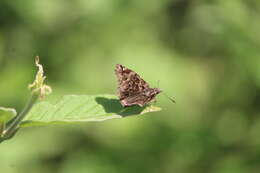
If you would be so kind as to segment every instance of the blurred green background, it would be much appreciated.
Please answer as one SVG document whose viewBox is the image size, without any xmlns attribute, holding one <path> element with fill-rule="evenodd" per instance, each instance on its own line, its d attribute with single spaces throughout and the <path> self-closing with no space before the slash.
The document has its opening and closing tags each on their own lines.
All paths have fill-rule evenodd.
<svg viewBox="0 0 260 173">
<path fill-rule="evenodd" d="M 157 105 L 164 109 L 160 112 L 97 123 L 24 128 L 13 139 L 0 144 L 0 172 L 7 173 L 117 173 L 131 173 L 135 172 L 150 173 L 164 172 L 169 173 L 260 173 L 260 27 L 260 0 L 254 0 L 134 0 L 46 0 L 42 1 L 20 0 L 15 1 L 0 0 L 0 106 L 14 107 L 20 112 L 28 97 L 27 85 L 33 81 L 35 72 L 34 57 L 39 54 L 47 76 L 47 82 L 54 90 L 53 95 L 74 94 L 116 94 L 116 80 L 114 74 L 115 63 L 120 63 L 136 71 L 153 87 L 159 86 L 166 94 L 175 98 L 177 104 L 173 104 L 161 94 L 157 98 Z"/>
</svg>

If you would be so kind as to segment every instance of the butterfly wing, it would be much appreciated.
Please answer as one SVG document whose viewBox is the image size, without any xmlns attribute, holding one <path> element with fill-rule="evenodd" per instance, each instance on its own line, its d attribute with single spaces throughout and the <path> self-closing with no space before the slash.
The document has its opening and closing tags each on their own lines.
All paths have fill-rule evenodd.
<svg viewBox="0 0 260 173">
<path fill-rule="evenodd" d="M 142 79 L 138 74 L 131 70 L 117 63 L 115 71 L 118 81 L 118 93 L 120 102 L 124 107 L 127 106 L 138 105 L 142 107 L 147 104 L 153 101 L 156 95 L 162 91 L 158 88 L 149 88 L 149 84 Z"/>
<path fill-rule="evenodd" d="M 121 100 L 120 101 L 121 104 L 125 107 L 127 106 L 138 105 L 142 107 L 149 102 L 150 102 L 150 98 L 146 96 L 142 93 L 139 93 L 135 95 L 132 95 Z"/>
<path fill-rule="evenodd" d="M 155 99 L 156 95 L 160 93 L 162 91 L 158 88 L 149 88 L 147 89 L 146 89 L 141 92 L 134 95 L 132 95 L 121 100 L 120 101 L 123 106 L 127 106 L 138 105 L 142 107 L 151 102 Z"/>
<path fill-rule="evenodd" d="M 119 96 L 119 99 L 122 100 L 129 97 L 132 97 L 140 95 L 144 90 L 149 88 L 149 84 L 142 79 L 138 74 L 131 70 L 123 66 L 124 65 L 117 64 L 116 67 L 115 71 L 118 81 L 118 87 L 117 91 Z"/>
</svg>

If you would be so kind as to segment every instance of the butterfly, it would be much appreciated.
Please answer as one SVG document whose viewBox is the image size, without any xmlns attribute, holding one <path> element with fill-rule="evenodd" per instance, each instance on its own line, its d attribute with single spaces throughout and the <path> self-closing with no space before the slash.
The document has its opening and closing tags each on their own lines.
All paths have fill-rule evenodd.
<svg viewBox="0 0 260 173">
<path fill-rule="evenodd" d="M 148 83 L 141 78 L 137 73 L 131 70 L 120 64 L 117 64 L 115 69 L 115 73 L 118 80 L 118 88 L 117 90 L 120 102 L 123 107 L 133 106 L 134 105 L 138 105 L 142 107 L 150 103 L 155 99 L 156 95 L 163 91 L 160 90 L 162 89 L 156 88 L 150 88 Z"/>
</svg>

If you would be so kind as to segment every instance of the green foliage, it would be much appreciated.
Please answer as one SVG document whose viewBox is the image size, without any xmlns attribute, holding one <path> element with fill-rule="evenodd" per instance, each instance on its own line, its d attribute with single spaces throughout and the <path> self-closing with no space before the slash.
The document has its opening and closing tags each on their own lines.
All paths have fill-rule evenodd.
<svg viewBox="0 0 260 173">
<path fill-rule="evenodd" d="M 13 109 L 4 108 L 0 107 L 0 142 L 12 138 L 19 129 L 21 127 L 54 124 L 82 122 L 88 122 L 90 121 L 95 122 L 102 121 L 110 119 L 118 118 L 122 118 L 126 116 L 133 115 L 141 114 L 160 110 L 160 108 L 151 106 L 145 107 L 134 106 L 126 108 L 122 107 L 122 106 L 116 96 L 110 95 L 99 95 L 95 96 L 81 95 L 68 95 L 59 100 L 56 100 L 56 103 L 51 103 L 42 101 L 35 105 L 38 99 L 39 98 L 44 99 L 46 95 L 50 94 L 52 91 L 51 87 L 45 84 L 44 81 L 47 78 L 44 75 L 43 66 L 39 62 L 39 58 L 37 55 L 35 63 L 38 69 L 34 82 L 27 87 L 31 90 L 31 97 L 27 104 L 21 112 L 17 116 L 15 110 Z"/>
<path fill-rule="evenodd" d="M 21 125 L 21 127 L 54 124 L 70 123 L 85 122 L 97 122 L 112 119 L 118 118 L 122 118 L 128 116 L 141 114 L 149 112 L 159 111 L 161 109 L 153 106 L 143 107 L 135 106 L 126 108 L 122 107 L 119 101 L 117 96 L 113 95 L 91 95 L 93 96 L 85 95 L 67 95 L 56 101 L 54 104 L 49 102 L 43 101 L 36 104 L 29 113 L 24 120 Z"/>
<path fill-rule="evenodd" d="M 46 173 L 83 173 L 87 172 L 126 173 L 138 172 L 147 173 L 163 172 L 168 173 L 200 173 L 204 172 L 217 173 L 260 173 L 260 111 L 259 106 L 260 94 L 260 21 L 260 0 L 198 0 L 168 0 L 164 1 L 154 0 L 105 0 L 89 1 L 85 0 L 65 1 L 46 0 L 42 1 L 21 1 L 0 0 L 0 105 L 15 108 L 20 113 L 29 95 L 25 88 L 35 74 L 31 67 L 35 54 L 40 56 L 48 76 L 46 82 L 54 88 L 55 95 L 67 95 L 71 93 L 82 95 L 105 93 L 116 94 L 116 83 L 113 68 L 116 63 L 123 64 L 139 73 L 152 87 L 156 87 L 159 79 L 159 86 L 166 94 L 175 98 L 177 103 L 173 104 L 160 94 L 157 98 L 157 104 L 164 109 L 149 116 L 138 116 L 96 123 L 79 123 L 75 125 L 65 125 L 25 128 L 18 132 L 14 139 L 1 143 L 0 152 L 0 162 L 1 172 L 22 173 L 33 172 Z"/>
<path fill-rule="evenodd" d="M 0 141 L 2 136 L 3 135 L 1 135 L 5 129 L 5 127 L 6 123 L 16 116 L 16 114 L 17 114 L 15 109 L 9 108 L 0 107 Z"/>
<path fill-rule="evenodd" d="M 4 124 L 8 122 L 10 120 L 15 117 L 17 113 L 16 114 L 16 110 L 12 108 L 8 108 L 0 107 L 0 124 Z"/>
</svg>

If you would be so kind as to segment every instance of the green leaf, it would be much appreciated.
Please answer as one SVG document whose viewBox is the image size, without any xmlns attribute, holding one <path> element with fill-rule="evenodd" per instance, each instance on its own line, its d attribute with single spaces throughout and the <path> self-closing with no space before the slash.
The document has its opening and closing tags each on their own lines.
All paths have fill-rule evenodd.
<svg viewBox="0 0 260 173">
<path fill-rule="evenodd" d="M 34 126 L 51 124 L 64 123 L 87 122 L 94 122 L 107 120 L 117 118 L 122 118 L 128 116 L 142 114 L 149 112 L 153 112 L 161 110 L 161 108 L 153 106 L 139 107 L 140 106 L 126 107 L 127 108 L 122 107 L 117 97 L 113 95 L 97 95 L 93 96 L 89 95 L 66 95 L 59 100 L 54 103 L 43 101 L 36 104 L 34 106 L 24 120 L 21 125 L 21 127 Z"/>
<path fill-rule="evenodd" d="M 17 114 L 15 109 L 11 108 L 8 108 L 0 107 L 0 124 L 3 124 L 7 122 L 12 119 L 12 118 L 16 116 L 16 114 Z"/>
</svg>

